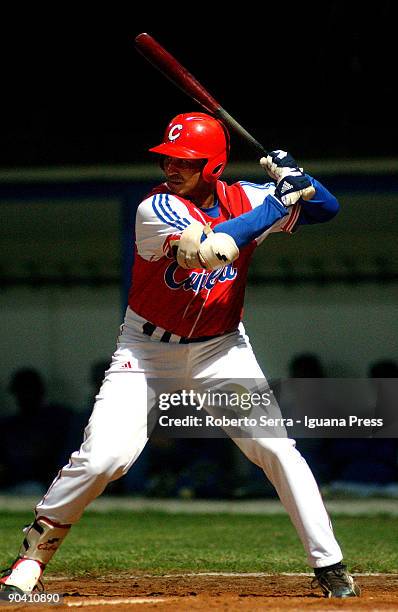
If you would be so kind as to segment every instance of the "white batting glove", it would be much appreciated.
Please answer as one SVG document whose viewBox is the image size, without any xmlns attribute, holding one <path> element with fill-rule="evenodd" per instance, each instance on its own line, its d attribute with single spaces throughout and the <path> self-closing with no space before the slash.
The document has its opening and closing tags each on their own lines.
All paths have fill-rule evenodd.
<svg viewBox="0 0 398 612">
<path fill-rule="evenodd" d="M 201 243 L 199 251 L 199 257 L 203 267 L 208 270 L 214 270 L 231 263 L 239 257 L 239 250 L 233 237 L 228 234 L 221 232 L 216 232 L 211 231 L 207 234 L 207 238 Z"/>
<path fill-rule="evenodd" d="M 310 181 L 305 175 L 302 168 L 299 168 L 295 159 L 288 153 L 282 150 L 276 150 L 269 153 L 267 156 L 260 159 L 260 164 L 266 171 L 271 178 L 276 181 L 277 185 L 275 196 L 279 198 L 286 207 L 292 206 L 301 198 L 308 200 L 314 196 L 315 190 Z"/>
<path fill-rule="evenodd" d="M 300 170 L 296 161 L 290 154 L 282 150 L 276 150 L 269 153 L 267 156 L 260 159 L 260 164 L 272 179 L 278 182 L 288 174 L 293 171 Z"/>
<path fill-rule="evenodd" d="M 309 179 L 301 170 L 297 169 L 296 171 L 292 171 L 279 181 L 275 190 L 275 195 L 283 204 L 286 207 L 292 206 L 301 198 L 305 200 L 311 199 L 315 194 L 315 189 L 312 185 Z"/>
<path fill-rule="evenodd" d="M 193 219 L 181 234 L 180 239 L 175 241 L 171 241 L 169 245 L 178 247 L 176 257 L 178 264 L 185 269 L 190 269 L 201 268 L 202 266 L 198 256 L 198 252 L 201 244 L 201 239 L 205 226 L 201 223 Z"/>
</svg>

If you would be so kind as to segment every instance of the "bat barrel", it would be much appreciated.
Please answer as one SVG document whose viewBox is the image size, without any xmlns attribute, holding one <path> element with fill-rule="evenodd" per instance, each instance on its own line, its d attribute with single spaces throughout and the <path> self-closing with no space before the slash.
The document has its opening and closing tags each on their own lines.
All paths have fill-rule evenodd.
<svg viewBox="0 0 398 612">
<path fill-rule="evenodd" d="M 139 52 L 156 68 L 175 85 L 197 102 L 206 110 L 222 121 L 227 127 L 232 129 L 248 142 L 260 157 L 267 155 L 266 151 L 262 145 L 226 111 L 221 106 L 199 81 L 148 33 L 141 33 L 135 37 L 136 46 Z"/>
<path fill-rule="evenodd" d="M 209 112 L 214 114 L 221 106 L 214 98 L 190 72 L 181 64 L 161 45 L 150 35 L 146 33 L 142 33 L 135 37 L 136 48 L 147 60 L 175 85 L 201 105 Z"/>
</svg>

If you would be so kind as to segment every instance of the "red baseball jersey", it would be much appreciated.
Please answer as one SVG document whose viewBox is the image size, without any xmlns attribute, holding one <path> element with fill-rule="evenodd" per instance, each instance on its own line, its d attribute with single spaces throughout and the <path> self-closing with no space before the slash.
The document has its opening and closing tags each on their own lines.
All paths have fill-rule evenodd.
<svg viewBox="0 0 398 612">
<path fill-rule="evenodd" d="M 282 218 L 255 240 L 240 250 L 239 258 L 232 263 L 213 271 L 201 269 L 188 270 L 180 267 L 171 252 L 170 240 L 177 238 L 193 219 L 212 226 L 240 215 L 264 203 L 266 196 L 275 192 L 274 183 L 259 185 L 242 181 L 231 185 L 217 180 L 216 190 L 219 207 L 219 217 L 211 216 L 187 199 L 172 194 L 165 184 L 158 186 L 140 204 L 137 209 L 135 259 L 132 271 L 132 282 L 129 294 L 129 305 L 131 309 L 151 323 L 173 334 L 191 338 L 217 335 L 233 331 L 238 327 L 242 314 L 248 267 L 254 250 L 271 232 L 280 231 L 291 232 L 298 218 L 300 206 L 296 205 L 289 209 L 289 215 Z"/>
</svg>

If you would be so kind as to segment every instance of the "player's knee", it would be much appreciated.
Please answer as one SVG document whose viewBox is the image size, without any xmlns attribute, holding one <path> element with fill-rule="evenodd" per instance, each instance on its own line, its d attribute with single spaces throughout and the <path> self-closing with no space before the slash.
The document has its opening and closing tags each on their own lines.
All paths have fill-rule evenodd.
<svg viewBox="0 0 398 612">
<path fill-rule="evenodd" d="M 265 440 L 265 448 L 268 454 L 276 459 L 284 458 L 286 457 L 299 455 L 295 447 L 296 445 L 295 440 L 287 438 L 271 438 Z"/>
<path fill-rule="evenodd" d="M 123 475 L 124 461 L 118 456 L 107 455 L 103 457 L 90 458 L 86 465 L 85 470 L 89 477 L 98 480 L 104 479 L 108 481 L 113 480 Z"/>
<path fill-rule="evenodd" d="M 245 455 L 249 460 L 260 467 L 262 467 L 263 461 L 263 456 L 262 458 L 263 451 L 256 441 L 257 440 L 251 439 L 245 439 L 243 444 L 238 444 Z M 238 441 L 242 443 L 242 440 Z"/>
<path fill-rule="evenodd" d="M 264 448 L 269 454 L 277 456 L 284 455 L 291 452 L 295 452 L 295 440 L 288 438 L 265 438 L 259 440 L 260 446 Z"/>
<path fill-rule="evenodd" d="M 295 440 L 284 438 L 260 438 L 262 439 L 252 440 L 244 452 L 251 461 L 257 465 L 263 468 L 282 463 L 286 461 L 290 455 L 294 454 L 294 455 L 298 454 L 295 448 Z"/>
</svg>

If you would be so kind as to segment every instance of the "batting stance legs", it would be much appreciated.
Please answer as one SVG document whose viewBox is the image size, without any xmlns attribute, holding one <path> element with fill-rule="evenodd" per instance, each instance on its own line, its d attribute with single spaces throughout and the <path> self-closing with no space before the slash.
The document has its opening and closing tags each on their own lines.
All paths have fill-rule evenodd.
<svg viewBox="0 0 398 612">
<path fill-rule="evenodd" d="M 266 438 L 256 439 L 241 438 L 233 440 L 249 459 L 262 468 L 270 481 L 274 486 L 283 505 L 287 511 L 306 551 L 309 565 L 314 568 L 324 567 L 337 563 L 342 560 L 342 552 L 333 534 L 331 524 L 322 500 L 317 484 L 307 463 L 296 448 L 294 440 L 283 438 Z"/>
<path fill-rule="evenodd" d="M 243 330 L 204 342 L 186 344 L 170 343 L 158 350 L 158 341 L 142 334 L 142 321 L 130 311 L 110 367 L 107 372 L 87 427 L 81 448 L 72 454 L 69 464 L 62 468 L 44 497 L 36 507 L 36 519 L 26 531 L 17 562 L 2 582 L 27 592 L 33 590 L 43 570 L 67 534 L 71 525 L 78 521 L 87 505 L 103 492 L 109 482 L 119 478 L 128 471 L 140 454 L 147 441 L 147 403 L 152 401 L 156 393 L 156 380 L 162 379 L 162 392 L 186 388 L 194 380 L 204 386 L 212 378 L 223 377 L 227 371 L 229 378 L 264 378 Z M 342 554 L 334 535 L 316 483 L 307 464 L 295 447 L 294 441 L 285 437 L 269 438 L 235 438 L 234 441 L 250 460 L 260 466 L 273 484 L 297 531 L 306 551 L 309 564 L 316 569 L 341 562 Z"/>
</svg>

